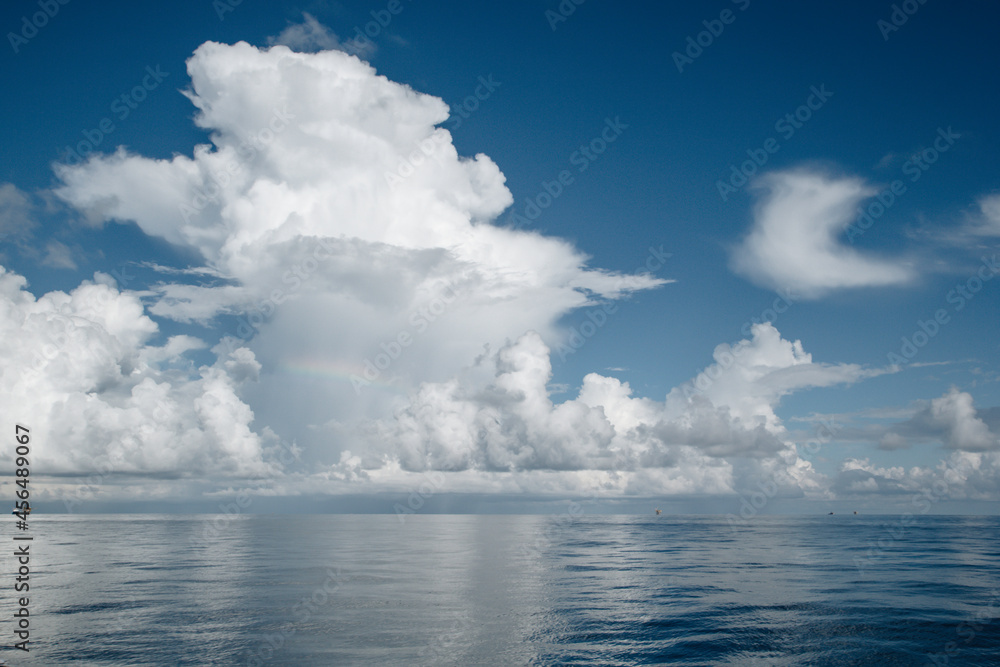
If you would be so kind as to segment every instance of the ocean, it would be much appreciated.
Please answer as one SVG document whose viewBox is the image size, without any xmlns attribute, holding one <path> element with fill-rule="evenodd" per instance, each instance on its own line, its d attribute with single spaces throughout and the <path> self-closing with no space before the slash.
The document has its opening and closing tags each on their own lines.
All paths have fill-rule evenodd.
<svg viewBox="0 0 1000 667">
<path fill-rule="evenodd" d="M 1000 517 L 764 516 L 735 523 L 722 516 L 610 516 L 567 513 L 560 515 L 95 515 L 31 516 L 29 593 L 13 593 L 18 567 L 12 533 L 2 563 L 2 659 L 9 665 L 576 665 L 1000 665 Z M 18 596 L 28 596 L 29 652 L 15 649 Z"/>
</svg>

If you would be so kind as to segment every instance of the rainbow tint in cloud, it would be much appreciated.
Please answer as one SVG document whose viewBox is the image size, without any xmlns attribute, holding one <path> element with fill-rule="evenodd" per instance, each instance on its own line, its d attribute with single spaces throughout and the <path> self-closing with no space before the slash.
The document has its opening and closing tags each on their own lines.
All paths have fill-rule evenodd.
<svg viewBox="0 0 1000 667">
<path fill-rule="evenodd" d="M 335 360 L 314 358 L 316 359 L 295 359 L 278 366 L 278 371 L 300 377 L 314 378 L 332 382 L 343 382 L 357 386 L 358 381 L 365 386 L 386 390 L 403 395 L 406 391 L 393 381 L 387 381 L 380 379 L 368 380 L 365 374 L 365 367 L 360 363 L 339 359 Z"/>
</svg>

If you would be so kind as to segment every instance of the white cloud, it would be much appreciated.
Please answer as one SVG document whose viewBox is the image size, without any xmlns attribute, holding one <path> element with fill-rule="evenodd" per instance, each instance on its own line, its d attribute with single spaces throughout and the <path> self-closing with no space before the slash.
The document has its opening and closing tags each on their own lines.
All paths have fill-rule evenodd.
<svg viewBox="0 0 1000 667">
<path fill-rule="evenodd" d="M 0 401 L 4 406 L 3 427 L 13 434 L 15 421 L 32 429 L 32 463 L 47 474 L 84 474 L 100 469 L 123 473 L 169 476 L 247 476 L 265 473 L 264 447 L 275 438 L 265 428 L 260 435 L 252 430 L 253 412 L 238 396 L 240 383 L 252 380 L 259 366 L 249 350 L 217 348 L 217 363 L 189 372 L 181 368 L 162 370 L 161 365 L 177 360 L 188 350 L 204 347 L 204 343 L 189 336 L 171 337 L 162 348 L 149 344 L 157 329 L 134 294 L 115 290 L 111 277 L 99 274 L 70 292 L 51 292 L 37 299 L 25 290 L 25 278 L 0 268 Z"/>
<path fill-rule="evenodd" d="M 931 401 L 929 408 L 917 417 L 941 432 L 946 445 L 951 448 L 974 452 L 983 451 L 1000 450 L 1000 437 L 992 433 L 984 421 L 978 417 L 972 396 L 953 387 L 948 393 Z"/>
<path fill-rule="evenodd" d="M 249 45 L 205 43 L 189 59 L 190 99 L 197 108 L 196 124 L 212 132 L 212 145 L 198 146 L 192 155 L 157 161 L 120 150 L 77 166 L 57 168 L 63 183 L 56 194 L 85 212 L 94 223 L 134 220 L 146 233 L 201 253 L 207 271 L 229 283 L 224 285 L 163 284 L 150 291 L 150 313 L 184 322 L 209 322 L 216 314 L 242 315 L 230 334 L 246 337 L 263 366 L 261 384 L 247 391 L 257 413 L 289 437 L 306 441 L 317 460 L 336 460 L 350 442 L 321 440 L 311 427 L 333 419 L 346 423 L 387 413 L 395 396 L 377 387 L 415 388 L 421 381 L 448 378 L 481 353 L 484 343 L 496 347 L 532 328 L 551 343 L 560 335 L 555 324 L 568 312 L 601 299 L 614 299 L 668 282 L 648 275 L 625 275 L 586 267 L 588 257 L 567 241 L 490 224 L 513 201 L 502 173 L 487 156 L 459 157 L 448 131 L 437 126 L 449 117 L 444 101 L 380 77 L 369 64 L 343 52 L 295 53 L 280 45 L 264 51 Z M 350 382 L 336 380 L 363 374 L 366 360 L 372 360 L 403 333 L 411 343 L 359 398 Z M 302 366 L 331 369 L 324 383 L 303 383 L 293 374 Z"/>
<path fill-rule="evenodd" d="M 359 51 L 353 48 L 353 43 L 342 44 L 336 34 L 310 14 L 303 11 L 303 20 L 299 23 L 289 23 L 285 29 L 276 36 L 269 37 L 267 41 L 270 46 L 283 45 L 300 52 L 311 52 L 325 50 L 341 50 L 350 53 L 359 53 Z"/>
<path fill-rule="evenodd" d="M 800 341 L 789 341 L 782 338 L 776 328 L 768 324 L 758 324 L 751 327 L 752 339 L 741 341 L 733 345 L 721 344 L 716 347 L 713 356 L 716 362 L 704 370 L 689 384 L 673 390 L 667 400 L 677 403 L 679 412 L 685 408 L 684 396 L 696 390 L 717 405 L 726 405 L 739 417 L 745 420 L 758 419 L 769 427 L 776 427 L 779 422 L 773 408 L 783 396 L 803 388 L 848 384 L 889 372 L 891 369 L 870 369 L 854 364 L 834 364 L 814 363 L 811 355 L 804 350 Z"/>
<path fill-rule="evenodd" d="M 593 373 L 586 376 L 577 398 L 554 404 L 547 386 L 551 376 L 549 350 L 536 333 L 528 333 L 493 354 L 481 357 L 474 368 L 446 381 L 425 383 L 393 417 L 372 423 L 362 462 L 372 476 L 396 459 L 402 471 L 464 471 L 466 475 L 494 476 L 499 472 L 529 473 L 535 483 L 546 476 L 559 480 L 560 489 L 571 481 L 570 471 L 583 486 L 576 493 L 592 491 L 587 475 L 618 475 L 612 487 L 621 492 L 652 494 L 703 492 L 721 493 L 754 488 L 764 478 L 790 493 L 820 493 L 822 482 L 809 463 L 799 458 L 774 410 L 783 396 L 801 389 L 854 381 L 872 374 L 858 366 L 814 364 L 799 342 L 785 341 L 771 325 L 755 325 L 752 339 L 716 349 L 717 362 L 704 371 L 714 381 L 704 389 L 674 389 L 663 402 L 633 396 L 629 384 Z"/>
<path fill-rule="evenodd" d="M 1000 451 L 1000 434 L 994 431 L 998 424 L 990 418 L 997 409 L 982 411 L 976 409 L 972 395 L 952 387 L 949 391 L 937 398 L 927 401 L 918 401 L 907 410 L 891 414 L 906 418 L 887 424 L 874 424 L 861 428 L 850 429 L 841 435 L 846 439 L 859 442 L 877 441 L 880 449 L 889 450 L 903 449 L 924 443 L 937 443 L 947 448 L 969 452 Z"/>
<path fill-rule="evenodd" d="M 938 502 L 949 500 L 996 500 L 997 489 L 1000 484 L 1000 455 L 997 451 L 987 452 L 968 452 L 956 451 L 936 465 L 916 466 L 906 469 L 900 466 L 886 467 L 874 465 L 867 459 L 849 459 L 843 462 L 831 488 L 839 497 L 880 494 L 888 497 L 897 496 L 908 503 L 910 511 L 921 514 L 931 510 Z"/>
<path fill-rule="evenodd" d="M 117 292 L 106 280 L 35 299 L 9 274 L 5 293 L 20 325 L 4 342 L 9 359 L 30 359 L 62 330 L 73 334 L 38 375 L 3 389 L 41 400 L 11 404 L 47 430 L 39 440 L 55 443 L 41 458 L 53 471 L 79 472 L 103 455 L 123 472 L 165 475 L 263 475 L 275 433 L 303 445 L 303 469 L 274 480 L 268 494 L 360 492 L 405 487 L 426 474 L 443 471 L 448 491 L 632 494 L 723 493 L 753 489 L 765 478 L 789 494 L 823 495 L 828 482 L 799 456 L 775 410 L 784 396 L 804 389 L 856 382 L 885 370 L 814 362 L 799 341 L 787 341 L 770 325 L 755 325 L 750 340 L 716 346 L 713 363 L 689 385 L 673 390 L 661 401 L 634 396 L 628 383 L 596 374 L 586 375 L 577 397 L 557 404 L 550 399 L 550 346 L 559 342 L 558 320 L 575 309 L 667 283 L 647 275 L 624 275 L 588 267 L 588 256 L 568 242 L 492 224 L 513 201 L 500 169 L 487 156 L 459 157 L 448 131 L 437 127 L 449 117 L 444 101 L 380 77 L 370 65 L 343 52 L 295 53 L 286 48 L 205 43 L 188 62 L 196 125 L 211 132 L 211 143 L 164 161 L 119 151 L 56 170 L 62 184 L 56 193 L 95 223 L 134 221 L 144 232 L 200 254 L 204 265 L 182 272 L 187 281 L 159 284 L 142 294 Z M 764 182 L 772 191 L 758 210 L 757 223 L 733 262 L 765 284 L 816 296 L 834 288 L 908 282 L 911 270 L 843 249 L 832 236 L 870 189 L 858 182 L 785 172 Z M 194 370 L 184 355 L 206 344 L 186 336 L 151 345 L 158 328 L 148 315 L 208 325 L 235 314 L 232 334 L 247 340 L 242 348 L 231 339 L 213 348 L 217 360 Z M 957 405 L 940 412 L 956 416 L 956 442 L 976 442 L 977 431 Z M 80 306 L 100 296 L 97 310 Z"/>
<path fill-rule="evenodd" d="M 857 207 L 860 202 L 877 194 L 877 190 L 854 178 L 833 178 L 803 170 L 770 173 L 756 181 L 755 188 L 767 191 L 754 210 L 754 223 L 749 233 L 732 254 L 732 268 L 760 285 L 777 290 L 790 290 L 804 298 L 817 298 L 833 290 L 864 287 L 904 285 L 915 280 L 917 274 L 906 261 L 888 260 L 866 255 L 841 243 L 838 237 L 857 217 Z"/>
</svg>

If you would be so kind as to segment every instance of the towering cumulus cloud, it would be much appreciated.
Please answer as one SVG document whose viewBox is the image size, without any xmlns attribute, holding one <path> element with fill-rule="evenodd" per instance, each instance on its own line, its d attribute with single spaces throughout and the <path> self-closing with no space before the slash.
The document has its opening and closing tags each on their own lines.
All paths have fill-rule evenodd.
<svg viewBox="0 0 1000 667">
<path fill-rule="evenodd" d="M 184 322 L 217 323 L 219 314 L 240 316 L 231 337 L 250 347 L 262 365 L 261 382 L 246 390 L 259 422 L 308 445 L 305 459 L 338 460 L 341 450 L 361 443 L 352 426 L 364 419 L 385 417 L 402 394 L 422 381 L 449 378 L 481 353 L 484 343 L 496 347 L 533 329 L 550 342 L 556 338 L 555 322 L 572 309 L 666 283 L 649 275 L 624 275 L 586 267 L 587 257 L 563 240 L 497 226 L 493 221 L 513 201 L 500 170 L 487 156 L 459 157 L 447 131 L 437 126 L 449 117 L 443 101 L 377 75 L 370 65 L 343 52 L 296 53 L 281 45 L 264 50 L 242 43 L 230 46 L 206 42 L 188 61 L 191 88 L 185 93 L 198 110 L 195 123 L 211 133 L 211 144 L 197 146 L 192 155 L 157 161 L 120 150 L 76 166 L 56 166 L 63 185 L 56 192 L 95 223 L 133 221 L 148 234 L 195 251 L 205 260 L 203 270 L 225 280 L 215 285 L 162 283 L 149 298 L 150 314 Z"/>
<path fill-rule="evenodd" d="M 791 495 L 824 494 L 829 483 L 801 458 L 776 409 L 783 396 L 799 390 L 858 381 L 882 371 L 814 362 L 798 341 L 785 340 L 772 325 L 756 325 L 747 340 L 715 348 L 714 362 L 692 382 L 658 400 L 636 397 L 627 383 L 597 374 L 586 375 L 576 398 L 557 403 L 550 398 L 550 348 L 562 342 L 558 321 L 572 311 L 667 283 L 647 274 L 625 275 L 587 266 L 588 257 L 565 240 L 502 227 L 495 220 L 513 201 L 498 166 L 486 156 L 460 157 L 442 124 L 450 112 L 442 100 L 380 77 L 368 63 L 338 50 L 299 54 L 286 48 L 205 43 L 188 60 L 189 98 L 211 142 L 169 159 L 150 159 L 121 149 L 74 166 L 57 165 L 58 195 L 94 225 L 134 221 L 142 230 L 202 258 L 196 266 L 162 269 L 165 280 L 140 293 L 120 291 L 101 273 L 68 293 L 30 294 L 20 275 L 1 274 L 5 405 L 48 429 L 37 454 L 50 471 L 71 474 L 96 469 L 164 478 L 210 477 L 225 487 L 235 478 L 270 477 L 272 493 L 358 492 L 411 487 L 415 478 L 432 473 L 445 480 L 441 490 L 628 494 L 721 493 L 754 489 L 764 478 Z M 800 290 L 906 282 L 908 271 L 837 248 L 832 233 L 867 190 L 861 184 L 778 175 L 738 262 L 764 282 L 795 280 Z M 200 337 L 161 335 L 168 320 L 205 326 Z M 956 442 L 987 447 L 981 427 L 954 428 Z M 276 463 L 276 451 L 294 443 L 297 460 Z M 16 192 L 7 192 L 10 206 L 24 208 Z"/>
</svg>

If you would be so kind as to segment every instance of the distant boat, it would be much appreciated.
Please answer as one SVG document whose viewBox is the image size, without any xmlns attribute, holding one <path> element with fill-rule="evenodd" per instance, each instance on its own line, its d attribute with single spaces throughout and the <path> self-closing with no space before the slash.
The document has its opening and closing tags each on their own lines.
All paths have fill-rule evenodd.
<svg viewBox="0 0 1000 667">
<path fill-rule="evenodd" d="M 834 512 L 829 512 L 828 515 L 834 515 Z"/>
<path fill-rule="evenodd" d="M 22 513 L 26 515 L 30 514 L 32 508 L 28 507 L 23 510 L 14 509 L 11 514 L 17 515 Z"/>
<path fill-rule="evenodd" d="M 661 515 L 661 510 L 659 509 L 655 509 L 655 514 L 657 515 Z"/>
</svg>

